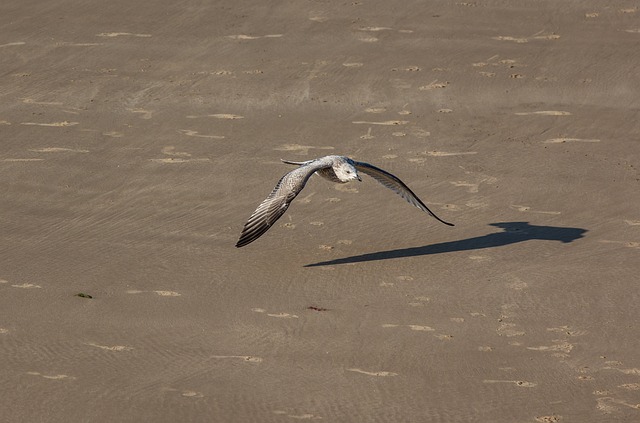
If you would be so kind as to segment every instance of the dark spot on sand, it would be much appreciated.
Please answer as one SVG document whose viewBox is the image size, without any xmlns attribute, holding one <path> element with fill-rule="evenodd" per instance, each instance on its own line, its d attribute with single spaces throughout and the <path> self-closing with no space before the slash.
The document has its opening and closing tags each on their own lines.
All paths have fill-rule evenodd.
<svg viewBox="0 0 640 423">
<path fill-rule="evenodd" d="M 328 311 L 328 309 L 327 308 L 323 308 L 314 306 L 310 306 L 306 308 L 309 310 L 312 310 L 320 312 Z"/>
</svg>

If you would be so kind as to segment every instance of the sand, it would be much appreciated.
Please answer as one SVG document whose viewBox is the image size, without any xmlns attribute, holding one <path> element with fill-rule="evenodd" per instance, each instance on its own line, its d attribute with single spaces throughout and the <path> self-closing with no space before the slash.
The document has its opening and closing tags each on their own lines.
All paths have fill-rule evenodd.
<svg viewBox="0 0 640 423">
<path fill-rule="evenodd" d="M 632 422 L 640 421 L 640 144 L 640 9 L 635 1 L 274 1 L 4 1 L 0 8 L 0 420 L 8 422 L 283 422 L 305 420 L 336 422 Z M 337 186 L 315 176 L 279 222 L 259 240 L 239 250 L 234 246 L 246 219 L 289 168 L 278 159 L 304 160 L 338 153 L 382 167 L 402 178 L 439 216 L 457 226 L 444 226 L 365 176 L 363 182 Z"/>
</svg>

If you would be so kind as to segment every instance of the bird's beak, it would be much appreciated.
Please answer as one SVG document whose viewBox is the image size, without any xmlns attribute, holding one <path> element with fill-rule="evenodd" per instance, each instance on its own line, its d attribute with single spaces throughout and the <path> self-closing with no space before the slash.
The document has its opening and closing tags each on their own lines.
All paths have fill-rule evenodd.
<svg viewBox="0 0 640 423">
<path fill-rule="evenodd" d="M 361 182 L 362 180 L 360 176 L 358 174 L 357 179 L 357 180 Z"/>
</svg>

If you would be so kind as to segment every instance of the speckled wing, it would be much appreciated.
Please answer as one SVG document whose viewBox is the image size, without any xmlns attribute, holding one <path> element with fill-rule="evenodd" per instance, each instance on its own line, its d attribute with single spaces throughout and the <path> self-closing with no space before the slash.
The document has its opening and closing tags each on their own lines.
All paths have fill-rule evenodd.
<svg viewBox="0 0 640 423">
<path fill-rule="evenodd" d="M 235 247 L 242 247 L 256 240 L 268 230 L 285 212 L 293 200 L 304 187 L 306 183 L 312 174 L 323 167 L 328 167 L 324 164 L 316 165 L 310 162 L 284 175 L 278 182 L 273 190 L 254 212 L 249 218 Z"/>
<path fill-rule="evenodd" d="M 452 224 L 444 221 L 437 216 L 412 192 L 410 188 L 397 177 L 386 171 L 368 163 L 354 161 L 354 167 L 360 172 L 369 175 L 381 184 L 395 192 L 411 204 L 427 213 L 439 221 L 450 226 L 455 226 Z"/>
</svg>

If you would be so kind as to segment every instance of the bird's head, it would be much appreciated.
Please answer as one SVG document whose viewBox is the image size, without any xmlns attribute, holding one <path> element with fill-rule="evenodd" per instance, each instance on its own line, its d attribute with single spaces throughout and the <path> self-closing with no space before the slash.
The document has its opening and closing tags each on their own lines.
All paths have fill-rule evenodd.
<svg viewBox="0 0 640 423">
<path fill-rule="evenodd" d="M 333 169 L 337 177 L 343 182 L 349 182 L 355 180 L 362 181 L 355 167 L 351 164 L 347 162 L 337 164 Z"/>
</svg>

